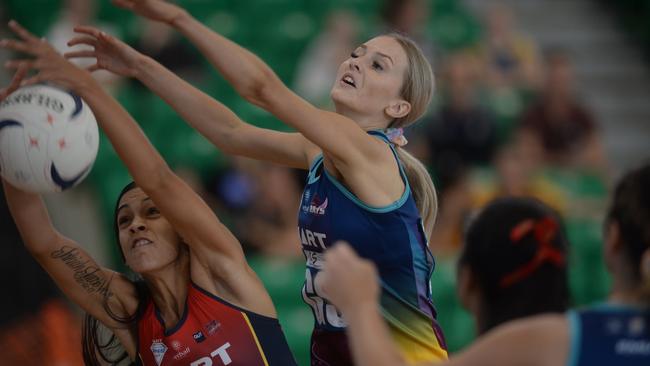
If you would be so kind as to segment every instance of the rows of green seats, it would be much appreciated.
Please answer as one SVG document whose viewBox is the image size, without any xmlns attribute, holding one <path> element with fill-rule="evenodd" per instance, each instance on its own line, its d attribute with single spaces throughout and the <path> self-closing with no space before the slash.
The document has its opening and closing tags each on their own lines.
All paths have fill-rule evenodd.
<svg viewBox="0 0 650 366">
<path fill-rule="evenodd" d="M 603 237 L 602 230 L 604 217 L 607 207 L 608 188 L 602 176 L 587 171 L 560 169 L 549 169 L 546 174 L 548 178 L 564 191 L 565 201 L 569 204 L 564 215 L 565 230 L 570 244 L 569 281 L 573 304 L 577 306 L 587 305 L 605 299 L 610 289 L 611 281 L 606 269 L 603 256 Z"/>
</svg>

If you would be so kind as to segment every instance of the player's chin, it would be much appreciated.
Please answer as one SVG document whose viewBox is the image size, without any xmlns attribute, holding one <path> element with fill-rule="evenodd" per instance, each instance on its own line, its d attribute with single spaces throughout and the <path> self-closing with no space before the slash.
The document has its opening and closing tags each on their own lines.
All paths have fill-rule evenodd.
<svg viewBox="0 0 650 366">
<path fill-rule="evenodd" d="M 170 262 L 169 258 L 159 258 L 155 253 L 143 251 L 140 251 L 130 258 L 129 265 L 132 271 L 142 275 L 143 274 L 154 273 L 168 265 Z"/>
<path fill-rule="evenodd" d="M 162 265 L 153 261 L 142 261 L 138 260 L 133 262 L 130 266 L 132 271 L 141 275 L 151 274 L 156 272 L 165 266 Z"/>
<path fill-rule="evenodd" d="M 352 108 L 357 105 L 359 101 L 354 89 L 342 87 L 338 85 L 335 85 L 330 92 L 330 96 L 335 105 L 339 106 L 343 106 L 347 108 Z"/>
</svg>

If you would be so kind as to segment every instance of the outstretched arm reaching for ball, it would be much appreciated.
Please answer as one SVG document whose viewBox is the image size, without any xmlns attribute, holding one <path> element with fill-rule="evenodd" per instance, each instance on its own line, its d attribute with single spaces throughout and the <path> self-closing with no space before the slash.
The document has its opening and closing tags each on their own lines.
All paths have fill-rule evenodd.
<svg viewBox="0 0 650 366">
<path fill-rule="evenodd" d="M 374 171 L 394 167 L 385 163 L 390 154 L 384 145 L 361 129 L 359 125 L 350 119 L 339 114 L 319 109 L 292 92 L 262 60 L 254 54 L 203 25 L 182 8 L 161 0 L 113 0 L 114 4 L 132 11 L 137 14 L 150 19 L 167 23 L 175 28 L 189 39 L 208 59 L 241 96 L 250 102 L 268 111 L 298 131 L 334 159 L 336 169 L 342 172 L 348 183 L 352 183 L 359 170 L 372 174 L 368 167 L 371 166 Z"/>
<path fill-rule="evenodd" d="M 96 58 L 96 63 L 90 70 L 104 69 L 123 76 L 136 78 L 165 101 L 187 122 L 220 149 L 229 154 L 246 156 L 255 159 L 269 161 L 296 168 L 307 169 L 313 157 L 319 153 L 319 149 L 299 133 L 286 133 L 256 127 L 244 122 L 227 107 L 183 80 L 154 60 L 139 53 L 126 44 L 111 36 L 92 27 L 79 26 L 74 29 L 81 35 L 69 41 L 68 45 L 87 44 L 95 49 L 70 52 L 64 55 L 69 58 Z"/>
<path fill-rule="evenodd" d="M 70 89 L 80 95 L 92 109 L 100 125 L 129 171 L 135 182 L 152 200 L 163 215 L 190 247 L 192 280 L 200 286 L 215 293 L 214 288 L 221 288 L 221 294 L 228 300 L 264 315 L 275 316 L 275 311 L 266 291 L 246 262 L 239 242 L 198 195 L 172 171 L 125 109 L 113 98 L 105 92 L 89 73 L 72 64 L 45 42 L 34 37 L 13 21 L 9 26 L 22 39 L 9 42 L 12 48 L 31 55 L 33 59 L 15 61 L 14 65 L 25 64 L 39 72 L 26 83 L 49 81 Z"/>
</svg>

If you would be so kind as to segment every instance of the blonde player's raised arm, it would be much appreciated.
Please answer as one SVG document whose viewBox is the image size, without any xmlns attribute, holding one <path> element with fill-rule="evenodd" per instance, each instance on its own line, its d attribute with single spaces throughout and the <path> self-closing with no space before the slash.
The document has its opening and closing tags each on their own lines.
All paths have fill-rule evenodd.
<svg viewBox="0 0 650 366">
<path fill-rule="evenodd" d="M 69 58 L 94 58 L 97 62 L 90 70 L 103 69 L 127 77 L 134 77 L 163 99 L 189 124 L 225 153 L 239 155 L 301 169 L 307 169 L 314 156 L 318 154 L 319 149 L 299 133 L 288 133 L 259 128 L 243 121 L 226 106 L 188 83 L 151 58 L 141 54 L 126 44 L 111 36 L 92 27 L 80 26 L 74 29 L 80 35 L 69 42 L 70 46 L 85 44 L 94 48 L 93 50 L 75 51 L 65 54 Z"/>
<path fill-rule="evenodd" d="M 190 15 L 187 11 L 169 2 L 158 0 L 114 0 L 115 4 L 149 19 L 165 22 L 173 26 L 190 40 L 208 59 L 241 96 L 250 102 L 268 111 L 298 131 L 309 140 L 337 161 L 337 169 L 353 172 L 374 163 L 373 169 L 377 170 L 376 164 L 388 161 L 392 163 L 390 151 L 374 137 L 370 136 L 354 121 L 348 116 L 318 109 L 289 89 L 266 63 L 249 51 L 208 28 Z M 402 118 L 411 112 L 411 104 L 397 99 L 383 111 L 375 128 L 383 128 L 381 120 L 388 115 L 392 118 Z M 398 61 L 380 51 L 383 56 L 375 61 L 368 61 L 375 67 L 388 71 L 393 71 L 401 77 L 403 70 L 392 65 Z M 351 76 L 361 86 L 361 77 Z M 359 50 L 368 50 L 368 45 L 362 45 Z M 343 81 L 333 80 L 335 87 Z M 355 53 L 363 58 L 362 51 Z M 350 63 L 351 70 L 355 67 Z"/>
</svg>

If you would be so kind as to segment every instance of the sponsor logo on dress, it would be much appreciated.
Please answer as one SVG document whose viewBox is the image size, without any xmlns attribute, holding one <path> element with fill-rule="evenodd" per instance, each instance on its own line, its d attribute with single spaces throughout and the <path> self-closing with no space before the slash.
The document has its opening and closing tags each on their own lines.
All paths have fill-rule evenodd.
<svg viewBox="0 0 650 366">
<path fill-rule="evenodd" d="M 156 362 L 158 366 L 160 366 L 167 350 L 167 346 L 163 343 L 161 339 L 154 339 L 152 343 L 150 348 L 154 356 Z"/>
<path fill-rule="evenodd" d="M 180 360 L 187 356 L 190 352 L 190 348 L 189 347 L 185 347 L 185 349 L 181 350 L 175 355 L 173 356 L 174 360 Z"/>
<path fill-rule="evenodd" d="M 194 339 L 196 343 L 200 343 L 204 341 L 206 339 L 202 332 L 200 330 L 194 333 L 193 334 L 193 339 Z"/>
<path fill-rule="evenodd" d="M 220 327 L 220 323 L 218 321 L 214 320 L 211 321 L 205 325 L 205 328 L 209 336 L 213 335 L 216 331 L 217 332 Z"/>
<path fill-rule="evenodd" d="M 303 203 L 302 208 L 303 212 L 318 215 L 324 215 L 326 211 L 328 204 L 328 199 L 327 197 L 322 201 L 317 194 L 314 195 L 310 202 L 309 198 L 311 195 L 308 190 L 305 194 L 304 205 Z"/>
</svg>

